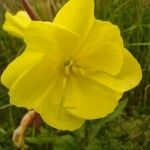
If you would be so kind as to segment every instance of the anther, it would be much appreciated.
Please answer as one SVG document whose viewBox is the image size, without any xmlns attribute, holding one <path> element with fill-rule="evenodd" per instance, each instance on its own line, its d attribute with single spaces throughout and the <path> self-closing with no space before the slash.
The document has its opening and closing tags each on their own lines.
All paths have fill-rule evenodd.
<svg viewBox="0 0 150 150">
<path fill-rule="evenodd" d="M 66 62 L 64 66 L 65 72 L 65 76 L 68 76 L 69 75 L 73 65 L 73 60 L 70 60 L 66 61 Z"/>
</svg>

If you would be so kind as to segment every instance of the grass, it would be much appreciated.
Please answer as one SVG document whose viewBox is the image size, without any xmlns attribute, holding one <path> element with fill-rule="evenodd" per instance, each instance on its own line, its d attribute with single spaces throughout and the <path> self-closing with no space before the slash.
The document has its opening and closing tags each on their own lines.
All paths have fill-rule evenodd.
<svg viewBox="0 0 150 150">
<path fill-rule="evenodd" d="M 143 73 L 143 79 L 139 86 L 125 94 L 124 98 L 129 100 L 124 103 L 122 103 L 116 112 L 110 117 L 93 121 L 88 121 L 80 130 L 73 132 L 64 132 L 58 131 L 44 124 L 41 126 L 41 132 L 36 132 L 33 128 L 29 128 L 27 134 L 26 141 L 28 144 L 30 150 L 42 150 L 40 149 L 49 150 L 149 150 L 150 144 L 150 69 L 150 4 L 149 0 L 95 0 L 96 2 L 95 14 L 97 18 L 104 20 L 108 20 L 119 26 L 125 45 L 138 60 L 142 67 Z M 8 90 L 1 85 L 0 86 L 0 150 L 17 150 L 11 140 L 13 130 L 18 126 L 20 121 L 26 110 L 21 108 L 17 108 L 9 104 L 9 98 L 7 94 Z M 11 36 L 1 29 L 4 19 L 4 14 L 6 10 L 14 13 L 21 9 L 21 7 L 18 0 L 10 0 L 6 1 L 0 0 L 0 75 L 5 68 L 15 57 L 21 53 L 25 46 L 21 40 Z M 44 19 L 46 20 L 45 15 L 42 14 Z M 35 9 L 39 9 L 36 5 Z"/>
</svg>

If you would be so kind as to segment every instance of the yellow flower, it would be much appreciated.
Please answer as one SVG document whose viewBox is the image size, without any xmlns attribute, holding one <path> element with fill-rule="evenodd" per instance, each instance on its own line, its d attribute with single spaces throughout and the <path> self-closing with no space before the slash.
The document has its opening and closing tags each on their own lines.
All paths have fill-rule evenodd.
<svg viewBox="0 0 150 150">
<path fill-rule="evenodd" d="M 35 109 L 42 117 L 46 123 L 56 128 L 63 130 L 74 130 L 80 127 L 87 118 L 88 120 L 103 117 L 112 112 L 117 105 L 119 100 L 124 92 L 129 90 L 137 85 L 141 79 L 142 75 L 140 66 L 134 57 L 124 48 L 122 39 L 118 27 L 108 22 L 94 19 L 94 0 L 70 0 L 59 12 L 52 23 L 51 22 L 33 21 L 23 18 L 23 19 L 16 16 L 6 17 L 6 21 L 4 25 L 5 29 L 16 35 L 21 35 L 27 45 L 27 46 L 23 54 L 10 63 L 2 75 L 1 80 L 4 85 L 9 88 L 10 102 L 19 107 L 25 107 L 29 109 Z M 28 22 L 26 26 L 24 26 L 23 22 Z M 12 22 L 18 22 L 13 24 Z"/>
</svg>

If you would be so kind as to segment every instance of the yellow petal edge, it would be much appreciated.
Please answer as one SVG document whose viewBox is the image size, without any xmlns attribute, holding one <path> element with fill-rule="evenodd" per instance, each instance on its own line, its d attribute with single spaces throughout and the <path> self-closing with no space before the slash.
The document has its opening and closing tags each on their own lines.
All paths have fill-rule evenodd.
<svg viewBox="0 0 150 150">
<path fill-rule="evenodd" d="M 5 16 L 5 20 L 6 19 L 4 23 L 3 28 L 5 30 L 11 34 L 17 37 L 22 38 L 24 37 L 24 29 L 26 29 L 30 23 L 31 21 L 31 20 L 28 15 L 25 11 L 20 11 L 15 15 L 10 14 L 12 13 L 6 12 Z"/>
</svg>

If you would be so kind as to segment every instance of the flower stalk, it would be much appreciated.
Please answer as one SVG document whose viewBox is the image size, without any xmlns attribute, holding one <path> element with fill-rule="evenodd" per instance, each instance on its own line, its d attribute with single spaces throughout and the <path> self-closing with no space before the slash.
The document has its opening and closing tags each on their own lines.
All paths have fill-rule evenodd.
<svg viewBox="0 0 150 150">
<path fill-rule="evenodd" d="M 32 20 L 41 20 L 39 16 L 37 14 L 33 9 L 29 2 L 27 1 L 29 0 L 21 0 L 21 2 L 24 8 Z"/>
</svg>

